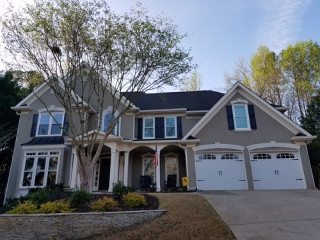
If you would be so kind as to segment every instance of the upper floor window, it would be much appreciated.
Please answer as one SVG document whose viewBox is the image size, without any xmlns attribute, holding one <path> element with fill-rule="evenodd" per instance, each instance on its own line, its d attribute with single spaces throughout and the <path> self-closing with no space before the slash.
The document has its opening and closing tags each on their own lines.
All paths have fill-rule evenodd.
<svg viewBox="0 0 320 240">
<path fill-rule="evenodd" d="M 143 125 L 143 137 L 146 138 L 154 138 L 154 133 L 155 135 L 154 128 L 155 130 L 154 125 L 154 118 L 144 118 Z"/>
<path fill-rule="evenodd" d="M 104 132 L 107 131 L 108 127 L 111 127 L 115 120 L 115 116 L 110 113 L 106 113 L 108 114 L 105 114 L 102 120 L 102 129 Z M 111 132 L 111 134 L 115 135 L 119 135 L 119 124 L 116 124 Z"/>
<path fill-rule="evenodd" d="M 48 135 L 54 136 L 58 136 L 62 135 L 62 129 L 64 118 L 64 113 L 58 112 L 56 113 L 51 113 L 53 114 L 45 113 L 41 113 L 39 116 L 38 126 L 37 131 L 37 135 L 40 136 L 50 136 Z"/>
<path fill-rule="evenodd" d="M 248 114 L 247 105 L 241 104 L 237 104 L 233 105 L 233 112 L 235 125 L 235 129 L 239 130 L 240 129 L 250 129 L 249 117 Z"/>
<path fill-rule="evenodd" d="M 165 137 L 168 138 L 175 138 L 177 137 L 176 126 L 176 117 L 166 117 L 165 120 Z"/>
<path fill-rule="evenodd" d="M 246 130 L 257 129 L 257 126 L 255 116 L 254 106 L 249 104 L 247 100 L 245 100 L 238 98 L 237 100 L 231 101 L 232 106 L 226 106 L 228 126 L 229 130 L 236 130 L 241 131 Z"/>
</svg>

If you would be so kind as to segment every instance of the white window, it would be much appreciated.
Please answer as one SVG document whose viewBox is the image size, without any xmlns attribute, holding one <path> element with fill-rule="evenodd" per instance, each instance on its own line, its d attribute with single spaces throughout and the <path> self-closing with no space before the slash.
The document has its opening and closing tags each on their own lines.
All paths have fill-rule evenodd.
<svg viewBox="0 0 320 240">
<path fill-rule="evenodd" d="M 176 136 L 177 138 L 176 117 L 166 117 L 165 120 L 165 137 L 168 138 L 176 138 Z"/>
<path fill-rule="evenodd" d="M 49 185 L 56 184 L 56 179 L 59 159 L 60 157 L 60 151 L 49 151 L 47 152 L 26 152 L 24 159 L 24 164 L 20 186 L 23 187 L 44 187 Z"/>
<path fill-rule="evenodd" d="M 58 112 L 56 113 L 52 113 L 51 115 L 47 113 L 41 113 L 39 116 L 37 132 L 37 136 L 61 136 L 63 131 L 62 132 L 61 126 L 63 126 L 64 117 L 64 113 Z"/>
<path fill-rule="evenodd" d="M 101 128 L 103 132 L 107 131 L 108 127 L 112 125 L 115 120 L 115 115 L 111 115 L 113 114 L 109 112 L 109 113 L 104 114 L 102 121 Z M 111 133 L 111 134 L 115 135 L 119 135 L 119 123 L 117 123 Z"/>
<path fill-rule="evenodd" d="M 251 129 L 249 120 L 247 104 L 234 104 L 232 105 L 233 109 L 233 115 L 235 126 L 235 130 L 247 130 Z"/>
<path fill-rule="evenodd" d="M 155 118 L 144 118 L 143 125 L 143 137 L 146 138 L 154 138 L 155 134 L 154 119 Z"/>
</svg>

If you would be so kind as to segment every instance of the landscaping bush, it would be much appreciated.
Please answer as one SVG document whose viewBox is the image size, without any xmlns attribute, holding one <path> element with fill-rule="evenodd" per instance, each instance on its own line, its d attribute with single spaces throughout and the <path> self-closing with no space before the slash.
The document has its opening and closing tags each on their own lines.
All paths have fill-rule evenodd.
<svg viewBox="0 0 320 240">
<path fill-rule="evenodd" d="M 40 189 L 34 192 L 33 192 L 30 194 L 29 195 L 31 202 L 37 205 L 40 205 L 49 201 L 50 199 L 49 191 L 48 190 L 44 188 L 45 189 Z"/>
<path fill-rule="evenodd" d="M 44 204 L 41 204 L 39 212 L 42 213 L 69 213 L 74 211 L 74 209 L 71 209 L 70 204 L 68 201 L 64 200 L 59 200 L 52 202 L 48 202 Z"/>
<path fill-rule="evenodd" d="M 108 197 L 104 197 L 104 198 L 98 200 L 91 203 L 90 207 L 92 211 L 97 212 L 102 212 L 109 211 L 118 210 L 118 203 L 113 199 Z"/>
<path fill-rule="evenodd" d="M 132 193 L 128 193 L 128 194 L 123 196 L 123 202 L 126 207 L 132 208 L 136 208 L 143 207 L 147 205 L 146 202 L 145 197 L 143 195 Z"/>
<path fill-rule="evenodd" d="M 29 196 L 20 196 L 22 197 L 12 199 L 8 199 L 6 202 L 6 204 L 1 207 L 0 210 L 0 214 L 6 213 L 7 212 L 11 210 L 17 206 L 18 206 L 19 203 L 22 203 L 29 199 Z"/>
<path fill-rule="evenodd" d="M 78 207 L 89 202 L 91 197 L 91 194 L 83 190 L 78 190 L 74 192 L 73 192 L 69 200 L 71 207 L 79 208 Z"/>
<path fill-rule="evenodd" d="M 114 198 L 117 200 L 121 200 L 123 195 L 128 194 L 128 189 L 129 191 L 128 187 L 123 184 L 124 183 L 120 181 L 115 184 L 114 183 L 113 190 Z"/>
<path fill-rule="evenodd" d="M 28 200 L 23 203 L 20 203 L 15 207 L 11 210 L 5 213 L 10 214 L 34 214 L 39 212 L 37 208 L 37 205 L 33 203 L 29 200 Z"/>
</svg>

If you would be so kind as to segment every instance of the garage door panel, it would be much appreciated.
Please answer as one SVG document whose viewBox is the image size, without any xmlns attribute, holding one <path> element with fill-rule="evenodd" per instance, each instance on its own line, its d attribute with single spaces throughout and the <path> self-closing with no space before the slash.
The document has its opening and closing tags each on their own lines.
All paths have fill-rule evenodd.
<svg viewBox="0 0 320 240">
<path fill-rule="evenodd" d="M 205 156 L 208 154 L 200 155 L 196 155 L 196 163 L 197 185 L 198 190 L 247 190 L 248 188 L 246 178 L 244 163 L 240 157 L 240 155 L 232 156 L 235 154 L 229 154 L 209 154 L 209 156 Z M 209 157 L 214 158 L 209 160 L 205 159 L 205 157 Z M 235 157 L 237 159 L 231 159 Z"/>
<path fill-rule="evenodd" d="M 306 187 L 302 167 L 301 161 L 298 157 L 298 153 L 262 153 L 260 154 L 251 154 L 251 162 L 254 184 L 254 188 L 263 190 L 264 189 L 305 189 Z"/>
</svg>

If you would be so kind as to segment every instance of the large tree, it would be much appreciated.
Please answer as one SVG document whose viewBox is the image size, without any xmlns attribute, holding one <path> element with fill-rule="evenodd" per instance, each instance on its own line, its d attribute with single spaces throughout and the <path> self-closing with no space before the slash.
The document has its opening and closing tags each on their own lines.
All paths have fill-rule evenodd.
<svg viewBox="0 0 320 240">
<path fill-rule="evenodd" d="M 18 12 L 11 9 L 5 16 L 2 35 L 8 50 L 20 64 L 40 73 L 53 91 L 62 106 L 69 121 L 69 129 L 67 133 L 75 148 L 79 163 L 79 170 L 81 188 L 87 191 L 96 164 L 104 144 L 121 116 L 131 107 L 131 103 L 124 98 L 122 93 L 130 94 L 137 91 L 142 92 L 158 88 L 166 84 L 171 85 L 192 69 L 191 58 L 188 51 L 180 47 L 180 42 L 185 36 L 178 33 L 176 27 L 169 19 L 158 17 L 150 17 L 144 8 L 139 5 L 127 13 L 120 15 L 113 13 L 104 0 L 97 1 L 81 0 L 36 0 L 35 3 Z M 108 104 L 112 106 L 112 117 L 102 138 L 98 140 L 98 133 L 101 128 L 102 113 Z M 90 114 L 94 111 L 98 117 L 93 128 L 89 123 Z M 111 96 L 110 101 L 106 102 L 106 96 Z M 39 99 L 45 105 L 45 100 Z"/>
<path fill-rule="evenodd" d="M 278 61 L 278 57 L 275 53 L 270 51 L 266 46 L 259 46 L 256 52 L 251 59 L 250 66 L 252 74 L 249 83 L 251 87 L 257 94 L 270 103 L 275 104 L 282 105 L 285 89 L 286 91 L 286 86 L 285 82 L 282 77 Z"/>
<path fill-rule="evenodd" d="M 305 117 L 307 109 L 307 107 L 310 102 L 312 97 L 316 92 L 320 85 L 319 76 L 320 78 L 320 48 L 318 44 L 310 40 L 305 42 L 297 42 L 294 46 L 290 45 L 280 53 L 280 65 L 284 76 L 287 80 L 291 87 L 294 89 L 296 100 L 301 118 Z"/>
<path fill-rule="evenodd" d="M 306 113 L 306 115 L 302 120 L 302 126 L 308 131 L 312 134 L 317 136 L 317 137 L 308 147 L 311 164 L 314 175 L 315 183 L 317 188 L 318 187 L 319 189 L 320 183 L 320 92 L 319 90 L 316 96 L 312 97 Z"/>
<path fill-rule="evenodd" d="M 24 88 L 20 87 L 18 79 L 15 78 L 13 72 L 7 72 L 3 73 L 0 73 L 0 113 L 1 111 L 0 120 L 0 204 L 1 206 L 8 178 L 14 145 L 17 127 L 19 118 L 16 114 L 10 107 L 16 105 L 24 97 L 27 92 Z"/>
</svg>

